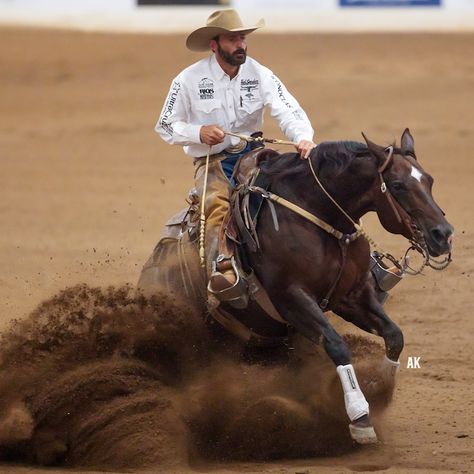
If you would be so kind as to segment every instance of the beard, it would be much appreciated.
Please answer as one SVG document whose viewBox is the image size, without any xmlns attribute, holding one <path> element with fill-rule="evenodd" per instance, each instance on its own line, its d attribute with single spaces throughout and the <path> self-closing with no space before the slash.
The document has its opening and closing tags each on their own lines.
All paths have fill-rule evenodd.
<svg viewBox="0 0 474 474">
<path fill-rule="evenodd" d="M 237 50 L 232 53 L 228 53 L 221 48 L 219 44 L 217 44 L 217 50 L 219 55 L 224 61 L 230 65 L 234 66 L 238 66 L 246 62 L 246 49 L 241 48 Z"/>
</svg>

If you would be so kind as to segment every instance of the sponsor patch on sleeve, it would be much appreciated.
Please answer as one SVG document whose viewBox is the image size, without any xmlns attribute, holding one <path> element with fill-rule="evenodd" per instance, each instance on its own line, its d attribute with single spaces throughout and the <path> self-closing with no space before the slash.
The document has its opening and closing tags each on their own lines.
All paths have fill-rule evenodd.
<svg viewBox="0 0 474 474">
<path fill-rule="evenodd" d="M 172 115 L 174 108 L 181 86 L 180 82 L 174 81 L 171 87 L 171 89 L 166 103 L 160 118 L 159 123 L 167 133 L 171 136 L 173 135 L 173 130 L 172 125 L 168 123 L 168 118 Z"/>
</svg>

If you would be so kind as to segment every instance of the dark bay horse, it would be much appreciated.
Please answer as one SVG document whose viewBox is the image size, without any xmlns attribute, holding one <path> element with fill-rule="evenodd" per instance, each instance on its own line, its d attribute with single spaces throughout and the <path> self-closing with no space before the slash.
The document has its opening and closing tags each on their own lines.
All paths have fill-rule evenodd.
<svg viewBox="0 0 474 474">
<path fill-rule="evenodd" d="M 434 200 L 431 191 L 433 179 L 421 166 L 416 158 L 413 138 L 407 128 L 402 135 L 400 148 L 379 146 L 366 139 L 366 144 L 347 141 L 322 143 L 312 151 L 308 161 L 300 159 L 297 153 L 280 154 L 267 151 L 262 152 L 260 167 L 267 180 L 271 192 L 312 214 L 339 231 L 342 237 L 337 238 L 301 215 L 277 202 L 271 206 L 264 203 L 259 214 L 257 229 L 260 249 L 247 253 L 248 262 L 268 294 L 274 306 L 287 324 L 310 341 L 322 344 L 336 367 L 342 386 L 351 435 L 359 444 L 374 443 L 377 439 L 369 418 L 369 406 L 358 384 L 348 347 L 323 314 L 328 309 L 362 329 L 383 338 L 387 349 L 382 369 L 388 382 L 393 384 L 399 364 L 398 360 L 403 347 L 403 335 L 397 325 L 388 317 L 376 296 L 373 282 L 369 279 L 370 248 L 368 240 L 357 233 L 353 223 L 370 211 L 376 211 L 382 224 L 390 232 L 404 235 L 408 240 L 415 241 L 433 257 L 450 253 L 453 229 Z M 179 245 L 166 246 L 173 239 L 163 239 L 145 266 L 138 287 L 149 294 L 160 287 L 177 292 L 183 291 L 182 274 L 197 275 L 193 282 L 198 286 L 203 273 L 197 270 L 197 251 Z M 182 261 L 162 258 L 179 252 L 189 255 L 183 271 Z M 253 313 L 228 309 L 243 320 L 252 321 Z M 337 203 L 349 216 L 344 215 L 318 184 L 317 178 Z M 274 210 L 280 227 L 276 230 Z M 251 326 L 262 329 L 262 325 L 256 322 Z"/>
</svg>

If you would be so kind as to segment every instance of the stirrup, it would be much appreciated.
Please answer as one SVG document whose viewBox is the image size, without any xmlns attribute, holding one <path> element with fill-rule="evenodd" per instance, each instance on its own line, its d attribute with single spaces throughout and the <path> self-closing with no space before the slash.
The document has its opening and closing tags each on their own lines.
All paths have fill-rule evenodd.
<svg viewBox="0 0 474 474">
<path fill-rule="evenodd" d="M 394 288 L 401 280 L 405 274 L 405 269 L 407 265 L 407 261 L 403 261 L 401 270 L 395 267 L 388 268 L 384 263 L 381 256 L 376 252 L 371 253 L 371 264 L 370 269 L 379 290 L 383 292 L 387 292 Z"/>
<path fill-rule="evenodd" d="M 402 268 L 390 267 L 384 264 L 382 255 L 375 251 L 371 255 L 371 261 L 370 270 L 375 281 L 376 297 L 380 304 L 384 305 L 388 297 L 388 292 L 401 281 L 405 274 L 405 270 L 408 266 L 408 257 L 406 257 L 400 262 Z"/>
<path fill-rule="evenodd" d="M 220 272 L 217 268 L 218 264 L 226 263 L 226 260 L 230 262 L 232 271 L 233 271 L 236 277 L 236 282 L 228 288 L 218 291 L 214 290 L 211 285 L 211 281 L 210 279 L 207 288 L 208 292 L 221 302 L 225 302 L 238 309 L 243 309 L 247 307 L 249 298 L 247 284 L 241 276 L 238 270 L 234 256 L 228 257 L 221 254 L 217 258 L 212 264 L 212 273 Z"/>
</svg>

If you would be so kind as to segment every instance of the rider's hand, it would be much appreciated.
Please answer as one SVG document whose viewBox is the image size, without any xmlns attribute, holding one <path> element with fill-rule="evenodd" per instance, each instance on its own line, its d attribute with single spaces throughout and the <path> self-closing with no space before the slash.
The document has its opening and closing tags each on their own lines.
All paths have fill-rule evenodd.
<svg viewBox="0 0 474 474">
<path fill-rule="evenodd" d="M 307 159 L 312 149 L 316 147 L 317 145 L 311 141 L 305 140 L 301 140 L 296 146 L 296 148 L 299 153 L 301 158 L 303 159 Z"/>
<path fill-rule="evenodd" d="M 208 125 L 206 126 L 202 126 L 200 130 L 200 139 L 202 143 L 209 145 L 215 145 L 224 141 L 225 135 L 224 131 L 216 125 Z"/>
</svg>

